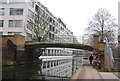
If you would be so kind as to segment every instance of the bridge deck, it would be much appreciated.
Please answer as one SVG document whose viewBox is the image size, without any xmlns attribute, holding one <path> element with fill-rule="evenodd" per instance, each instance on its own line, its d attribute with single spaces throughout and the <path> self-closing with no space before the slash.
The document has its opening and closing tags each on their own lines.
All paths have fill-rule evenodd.
<svg viewBox="0 0 120 81">
<path fill-rule="evenodd" d="M 27 43 L 25 44 L 26 48 L 49 48 L 53 47 L 60 48 L 67 48 L 80 49 L 92 51 L 93 49 L 93 47 L 88 45 L 79 44 L 73 43 L 67 43 L 53 42 L 37 42 L 35 43 Z"/>
</svg>

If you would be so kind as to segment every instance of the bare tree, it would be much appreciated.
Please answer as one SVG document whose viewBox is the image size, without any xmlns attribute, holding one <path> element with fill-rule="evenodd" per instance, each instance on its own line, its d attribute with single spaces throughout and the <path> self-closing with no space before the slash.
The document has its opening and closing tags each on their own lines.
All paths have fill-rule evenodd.
<svg viewBox="0 0 120 81">
<path fill-rule="evenodd" d="M 99 8 L 101 9 L 98 9 L 97 13 L 95 14 L 91 20 L 90 20 L 88 25 L 90 26 L 85 29 L 86 30 L 87 30 L 89 34 L 90 35 L 97 34 L 95 35 L 100 35 L 102 37 L 101 42 L 103 42 L 103 39 L 105 35 L 107 37 L 109 41 L 114 41 L 115 35 L 115 30 L 118 26 L 115 22 L 116 19 L 112 16 L 110 15 L 108 10 L 103 8 Z"/>
<path fill-rule="evenodd" d="M 82 44 L 86 44 L 91 45 L 92 43 L 92 35 L 91 35 L 87 33 L 85 33 L 82 37 Z"/>
<path fill-rule="evenodd" d="M 47 39 L 50 29 L 48 27 L 48 23 L 42 19 L 39 15 L 34 15 L 36 16 L 32 19 L 33 18 L 29 18 L 28 23 L 28 25 L 27 25 L 29 29 L 32 33 L 33 34 L 32 39 L 35 39 L 36 41 L 40 40 L 38 41 L 45 41 Z"/>
</svg>

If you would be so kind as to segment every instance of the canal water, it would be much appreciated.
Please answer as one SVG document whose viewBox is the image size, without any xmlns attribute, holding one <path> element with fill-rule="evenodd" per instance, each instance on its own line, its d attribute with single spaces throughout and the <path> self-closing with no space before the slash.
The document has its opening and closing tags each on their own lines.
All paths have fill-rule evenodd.
<svg viewBox="0 0 120 81">
<path fill-rule="evenodd" d="M 8 79 L 6 80 L 10 79 L 8 80 L 13 79 L 17 79 L 15 80 L 19 79 L 23 79 L 21 80 L 27 79 L 31 80 L 38 79 L 40 80 L 45 79 L 52 79 L 50 78 L 55 79 L 60 79 L 58 80 L 63 81 L 63 79 L 70 79 L 68 78 L 62 77 L 48 76 L 43 75 L 39 75 L 40 67 L 39 68 L 38 63 L 34 63 L 36 64 L 27 64 L 23 65 L 9 66 L 3 66 L 2 69 L 2 78 L 3 80 Z"/>
<path fill-rule="evenodd" d="M 3 66 L 2 69 L 2 78 L 5 79 L 37 79 L 39 77 L 38 74 L 38 65 L 36 64 L 25 64 L 27 65 L 23 65 L 9 66 Z"/>
<path fill-rule="evenodd" d="M 60 81 L 64 81 L 65 80 L 66 81 L 66 78 L 68 80 L 71 78 L 69 77 L 64 77 L 58 76 L 44 75 L 42 74 L 41 76 L 40 73 L 42 71 L 40 65 L 42 64 L 39 62 L 35 63 L 31 63 L 22 65 L 6 66 L 3 66 L 2 69 L 2 77 L 3 81 L 5 79 L 9 80 L 7 79 L 13 79 L 17 80 L 18 79 L 23 79 L 21 80 L 26 79 L 32 80 L 36 79 L 44 81 L 42 80 L 45 79 L 45 81 L 47 79 L 53 79 L 51 80 L 55 79 L 59 79 Z M 74 68 L 71 68 L 71 72 L 73 69 Z M 50 80 L 47 80 L 48 81 Z"/>
</svg>

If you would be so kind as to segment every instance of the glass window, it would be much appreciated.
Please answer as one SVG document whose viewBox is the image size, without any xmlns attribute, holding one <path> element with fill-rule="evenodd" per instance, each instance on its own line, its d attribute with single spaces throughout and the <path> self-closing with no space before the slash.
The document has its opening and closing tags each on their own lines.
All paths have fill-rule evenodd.
<svg viewBox="0 0 120 81">
<path fill-rule="evenodd" d="M 46 68 L 46 62 L 43 62 L 43 68 Z"/>
<path fill-rule="evenodd" d="M 18 3 L 25 3 L 27 1 L 25 0 L 9 0 L 10 5 L 11 4 Z"/>
<path fill-rule="evenodd" d="M 34 17 L 34 13 L 30 10 L 28 10 L 28 17 L 33 19 Z"/>
<path fill-rule="evenodd" d="M 23 15 L 23 9 L 19 8 L 10 8 L 10 15 Z"/>
<path fill-rule="evenodd" d="M 3 27 L 4 21 L 2 20 L 0 20 L 0 27 Z"/>
<path fill-rule="evenodd" d="M 4 8 L 0 8 L 0 15 L 4 15 Z"/>
<path fill-rule="evenodd" d="M 47 68 L 51 67 L 50 66 L 50 61 L 48 61 L 47 64 Z"/>
<path fill-rule="evenodd" d="M 0 4 L 7 4 L 7 0 L 0 0 Z"/>
<path fill-rule="evenodd" d="M 9 20 L 9 27 L 22 27 L 22 20 Z"/>
<path fill-rule="evenodd" d="M 28 3 L 30 6 L 34 7 L 34 1 L 33 0 L 29 0 Z"/>
<path fill-rule="evenodd" d="M 0 32 L 0 36 L 3 35 L 3 32 Z"/>
<path fill-rule="evenodd" d="M 32 41 L 32 34 L 28 33 L 26 33 L 26 41 Z"/>
<path fill-rule="evenodd" d="M 50 32 L 49 34 L 49 38 L 51 38 L 52 34 Z"/>
<path fill-rule="evenodd" d="M 118 43 L 120 43 L 120 34 L 118 37 Z"/>
<path fill-rule="evenodd" d="M 8 32 L 8 35 L 13 35 L 18 34 L 22 34 L 22 32 Z"/>
<path fill-rule="evenodd" d="M 28 20 L 27 22 L 27 28 L 30 30 L 32 30 L 32 25 Z"/>
</svg>

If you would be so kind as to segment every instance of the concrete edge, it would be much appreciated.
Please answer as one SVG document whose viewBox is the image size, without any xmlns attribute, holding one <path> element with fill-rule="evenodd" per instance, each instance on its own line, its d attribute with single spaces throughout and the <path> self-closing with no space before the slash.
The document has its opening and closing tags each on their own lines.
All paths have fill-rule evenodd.
<svg viewBox="0 0 120 81">
<path fill-rule="evenodd" d="M 75 72 L 71 78 L 72 79 L 77 79 L 81 70 L 82 70 L 84 66 L 80 66 L 78 70 L 76 70 L 76 74 Z"/>
<path fill-rule="evenodd" d="M 102 75 L 103 77 L 102 73 L 112 73 L 110 74 L 114 75 L 115 79 L 116 79 L 120 80 L 119 77 L 118 77 L 114 74 L 111 72 L 99 72 L 101 79 L 110 79 L 108 78 L 103 78 Z"/>
<path fill-rule="evenodd" d="M 101 79 L 103 79 L 99 71 L 95 69 L 98 73 Z"/>
</svg>

